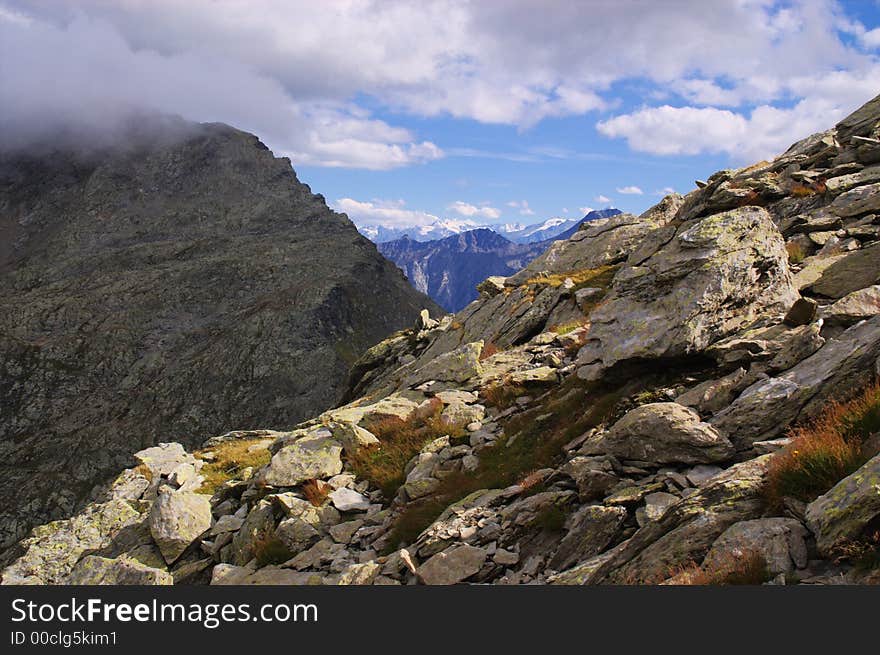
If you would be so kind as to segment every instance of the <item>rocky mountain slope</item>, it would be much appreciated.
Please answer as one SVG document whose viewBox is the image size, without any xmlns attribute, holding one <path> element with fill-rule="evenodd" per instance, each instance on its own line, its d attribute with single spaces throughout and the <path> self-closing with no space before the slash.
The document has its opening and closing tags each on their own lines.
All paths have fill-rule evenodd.
<svg viewBox="0 0 880 655">
<path fill-rule="evenodd" d="M 20 557 L 3 572 L 3 583 L 402 584 L 490 583 L 495 584 L 724 583 L 827 584 L 877 581 L 880 537 L 880 386 L 880 280 L 880 96 L 826 132 L 806 138 L 772 161 L 716 173 L 684 197 L 672 195 L 640 216 L 624 215 L 592 222 L 511 276 L 484 280 L 479 301 L 437 322 L 423 314 L 415 326 L 373 346 L 353 367 L 346 403 L 284 432 L 236 432 L 209 439 L 192 454 L 173 442 L 145 450 L 86 510 L 69 520 L 41 526 L 21 544 Z"/>
<path fill-rule="evenodd" d="M 452 312 L 458 311 L 477 298 L 476 286 L 488 277 L 510 275 L 525 267 L 530 261 L 545 251 L 555 239 L 567 239 L 576 232 L 582 223 L 621 214 L 616 208 L 591 212 L 581 219 L 562 224 L 536 225 L 521 236 L 521 242 L 515 243 L 489 228 L 482 228 L 431 241 L 419 241 L 406 237 L 378 244 L 378 250 L 401 268 L 416 289 L 428 295 L 446 310 Z M 541 239 L 546 232 L 567 225 L 572 225 L 559 236 Z"/>
<path fill-rule="evenodd" d="M 69 515 L 95 484 L 128 463 L 131 453 L 164 440 L 197 446 L 205 435 L 239 427 L 288 427 L 339 401 L 348 369 L 363 349 L 412 322 L 423 307 L 437 307 L 411 287 L 344 216 L 334 213 L 296 177 L 287 158 L 276 158 L 256 137 L 220 124 L 193 125 L 179 120 L 151 118 L 131 127 L 116 143 L 91 147 L 58 141 L 30 151 L 0 154 L 0 395 L 0 538 L 5 545 L 26 535 L 33 524 Z"/>
</svg>

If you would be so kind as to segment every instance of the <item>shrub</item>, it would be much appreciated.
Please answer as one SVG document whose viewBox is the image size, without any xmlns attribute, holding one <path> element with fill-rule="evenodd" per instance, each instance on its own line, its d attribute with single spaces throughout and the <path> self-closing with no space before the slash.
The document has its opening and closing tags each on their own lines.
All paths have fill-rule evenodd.
<svg viewBox="0 0 880 655">
<path fill-rule="evenodd" d="M 266 439 L 239 439 L 224 442 L 215 447 L 194 453 L 198 457 L 208 454 L 213 456 L 210 462 L 206 460 L 200 472 L 205 479 L 198 492 L 211 495 L 224 483 L 239 476 L 243 469 L 250 467 L 256 469 L 268 464 L 271 454 L 266 447 L 251 448 L 265 443 Z"/>
<path fill-rule="evenodd" d="M 480 389 L 479 395 L 484 405 L 496 408 L 500 410 L 506 409 L 514 404 L 517 398 L 528 394 L 528 389 L 522 385 L 515 385 L 506 380 Z"/>
<path fill-rule="evenodd" d="M 766 560 L 759 552 L 752 550 L 745 550 L 735 553 L 731 553 L 717 561 L 711 568 L 701 567 L 692 562 L 673 571 L 674 575 L 666 582 L 673 584 L 705 586 L 710 585 L 761 585 L 771 579 Z"/>
<path fill-rule="evenodd" d="M 292 558 L 293 554 L 289 549 L 278 537 L 271 533 L 267 533 L 259 536 L 253 543 L 253 550 L 255 559 L 260 567 L 276 564 L 280 564 Z"/>
<path fill-rule="evenodd" d="M 331 492 L 331 486 L 319 480 L 312 479 L 305 482 L 301 485 L 301 489 L 306 498 L 313 506 L 318 507 L 322 506 Z"/>
<path fill-rule="evenodd" d="M 807 424 L 790 430 L 791 443 L 772 457 L 768 472 L 767 497 L 773 507 L 780 507 L 784 496 L 791 496 L 808 503 L 824 493 L 842 479 L 855 471 L 876 453 L 866 442 L 867 437 L 880 431 L 880 384 L 873 384 L 847 403 L 830 402 L 819 416 Z"/>
<path fill-rule="evenodd" d="M 788 254 L 789 264 L 798 264 L 804 261 L 807 255 L 806 251 L 802 245 L 796 242 L 788 242 L 785 247 Z"/>
<path fill-rule="evenodd" d="M 404 470 L 407 464 L 429 442 L 439 437 L 447 435 L 454 439 L 464 437 L 467 433 L 464 425 L 450 425 L 440 421 L 444 403 L 434 397 L 425 409 L 416 409 L 406 419 L 390 416 L 369 421 L 364 427 L 376 436 L 380 445 L 359 449 L 355 454 L 348 457 L 348 461 L 357 476 L 370 481 L 381 489 L 387 498 L 392 498 L 405 479 Z"/>
<path fill-rule="evenodd" d="M 479 357 L 479 361 L 483 361 L 496 354 L 502 350 L 493 342 L 489 341 L 490 342 L 485 343 L 482 349 Z"/>
</svg>

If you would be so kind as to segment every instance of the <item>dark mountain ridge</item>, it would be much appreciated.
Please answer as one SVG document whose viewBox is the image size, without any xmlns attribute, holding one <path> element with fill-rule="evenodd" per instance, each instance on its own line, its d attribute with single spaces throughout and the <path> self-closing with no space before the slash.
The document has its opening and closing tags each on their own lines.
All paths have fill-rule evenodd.
<svg viewBox="0 0 880 655">
<path fill-rule="evenodd" d="M 291 425 L 338 402 L 349 366 L 363 350 L 392 332 L 412 324 L 423 307 L 440 312 L 428 298 L 412 289 L 398 270 L 344 216 L 328 210 L 323 198 L 297 179 L 288 159 L 276 157 L 254 136 L 221 124 L 194 124 L 165 118 L 125 139 L 84 149 L 58 145 L 0 153 L 0 406 L 0 542 L 6 544 L 23 536 L 34 523 L 68 515 L 102 477 L 126 463 L 132 452 L 160 441 L 188 442 L 235 428 Z"/>
</svg>

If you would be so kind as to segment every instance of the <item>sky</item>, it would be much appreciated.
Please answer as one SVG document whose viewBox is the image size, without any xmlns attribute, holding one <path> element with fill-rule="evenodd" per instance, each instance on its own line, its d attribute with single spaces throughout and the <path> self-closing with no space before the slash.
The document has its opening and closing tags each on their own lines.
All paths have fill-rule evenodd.
<svg viewBox="0 0 880 655">
<path fill-rule="evenodd" d="M 716 170 L 744 165 L 779 154 L 798 139 L 826 128 L 880 92 L 880 0 L 714 0 L 705 3 L 682 0 L 509 0 L 485 1 L 309 0 L 0 0 L 0 141 L 25 142 L 58 125 L 81 124 L 93 130 L 108 129 L 134 109 L 159 110 L 200 122 L 221 121 L 256 134 L 279 156 L 289 156 L 299 178 L 360 225 L 414 226 L 452 218 L 481 224 L 538 222 L 552 216 L 579 217 L 590 209 L 614 206 L 638 214 L 672 190 L 685 193 Z"/>
</svg>

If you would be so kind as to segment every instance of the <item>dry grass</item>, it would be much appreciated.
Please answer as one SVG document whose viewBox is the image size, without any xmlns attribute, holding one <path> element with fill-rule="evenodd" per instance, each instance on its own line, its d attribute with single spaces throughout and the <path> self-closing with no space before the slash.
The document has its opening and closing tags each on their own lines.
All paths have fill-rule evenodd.
<svg viewBox="0 0 880 655">
<path fill-rule="evenodd" d="M 775 454 L 770 464 L 766 492 L 768 500 L 773 507 L 780 507 L 785 496 L 790 496 L 808 502 L 825 493 L 839 481 L 852 473 L 876 453 L 865 445 L 867 438 L 880 431 L 880 384 L 874 383 L 849 402 L 830 402 L 818 417 L 806 425 L 794 428 L 790 432 L 793 441 L 785 448 Z"/>
<path fill-rule="evenodd" d="M 292 558 L 293 554 L 283 542 L 272 533 L 267 533 L 259 536 L 253 543 L 253 551 L 254 557 L 260 567 L 276 564 L 280 564 Z"/>
<path fill-rule="evenodd" d="M 811 183 L 797 183 L 792 186 L 789 192 L 791 196 L 797 197 L 799 198 L 808 197 L 819 194 L 823 194 L 828 190 L 824 181 L 821 179 Z"/>
<path fill-rule="evenodd" d="M 301 485 L 301 490 L 305 497 L 314 507 L 321 507 L 333 489 L 326 483 L 322 481 L 313 479 L 314 480 L 308 480 Z"/>
<path fill-rule="evenodd" d="M 626 391 L 620 388 L 601 390 L 574 377 L 554 391 L 541 406 L 510 418 L 504 428 L 504 433 L 493 447 L 482 450 L 477 470 L 467 473 L 455 473 L 442 480 L 437 490 L 430 496 L 410 503 L 397 518 L 389 544 L 392 549 L 403 543 L 411 543 L 450 505 L 480 489 L 501 489 L 526 480 L 531 472 L 557 464 L 562 454 L 562 445 L 606 420 Z M 548 517 L 548 524 L 556 525 L 558 516 Z M 550 415 L 540 422 L 535 419 L 541 415 Z"/>
<path fill-rule="evenodd" d="M 549 327 L 548 331 L 553 332 L 561 336 L 569 333 L 581 327 L 584 327 L 589 321 L 585 316 L 565 323 L 555 324 Z"/>
<path fill-rule="evenodd" d="M 788 254 L 789 264 L 798 264 L 802 262 L 806 259 L 807 255 L 806 251 L 802 245 L 796 242 L 788 242 L 785 247 Z"/>
<path fill-rule="evenodd" d="M 448 425 L 440 421 L 444 403 L 435 398 L 424 410 L 415 410 L 405 419 L 391 416 L 371 421 L 363 426 L 374 434 L 381 443 L 377 446 L 359 449 L 353 456 L 349 456 L 348 461 L 357 476 L 370 481 L 381 489 L 387 498 L 393 497 L 400 486 L 405 480 L 404 470 L 407 463 L 429 442 L 446 434 L 452 438 L 460 438 L 467 434 L 464 425 Z"/>
<path fill-rule="evenodd" d="M 490 341 L 485 343 L 482 349 L 479 357 L 479 361 L 483 361 L 496 354 L 502 351 L 494 342 Z"/>
<path fill-rule="evenodd" d="M 517 398 L 524 396 L 528 394 L 528 389 L 522 385 L 515 385 L 506 380 L 482 388 L 479 392 L 479 397 L 484 405 L 502 410 L 509 408 L 515 404 Z"/>
<path fill-rule="evenodd" d="M 670 584 L 693 586 L 760 585 L 770 580 L 771 576 L 768 571 L 766 560 L 759 552 L 752 550 L 745 550 L 735 554 L 733 552 L 710 568 L 702 567 L 692 563 L 674 569 L 673 574 L 666 583 Z"/>
<path fill-rule="evenodd" d="M 603 266 L 595 269 L 583 269 L 551 274 L 544 276 L 531 278 L 524 284 L 529 285 L 559 287 L 570 277 L 574 284 L 572 291 L 587 287 L 592 287 L 608 289 L 619 266 Z"/>
<path fill-rule="evenodd" d="M 225 442 L 204 451 L 196 451 L 195 456 L 211 453 L 214 457 L 212 461 L 205 461 L 200 473 L 204 477 L 204 481 L 198 492 L 211 495 L 226 481 L 237 478 L 243 469 L 250 467 L 256 469 L 266 465 L 271 460 L 271 453 L 264 447 L 250 450 L 251 447 L 265 442 L 265 439 L 239 439 Z"/>
</svg>

